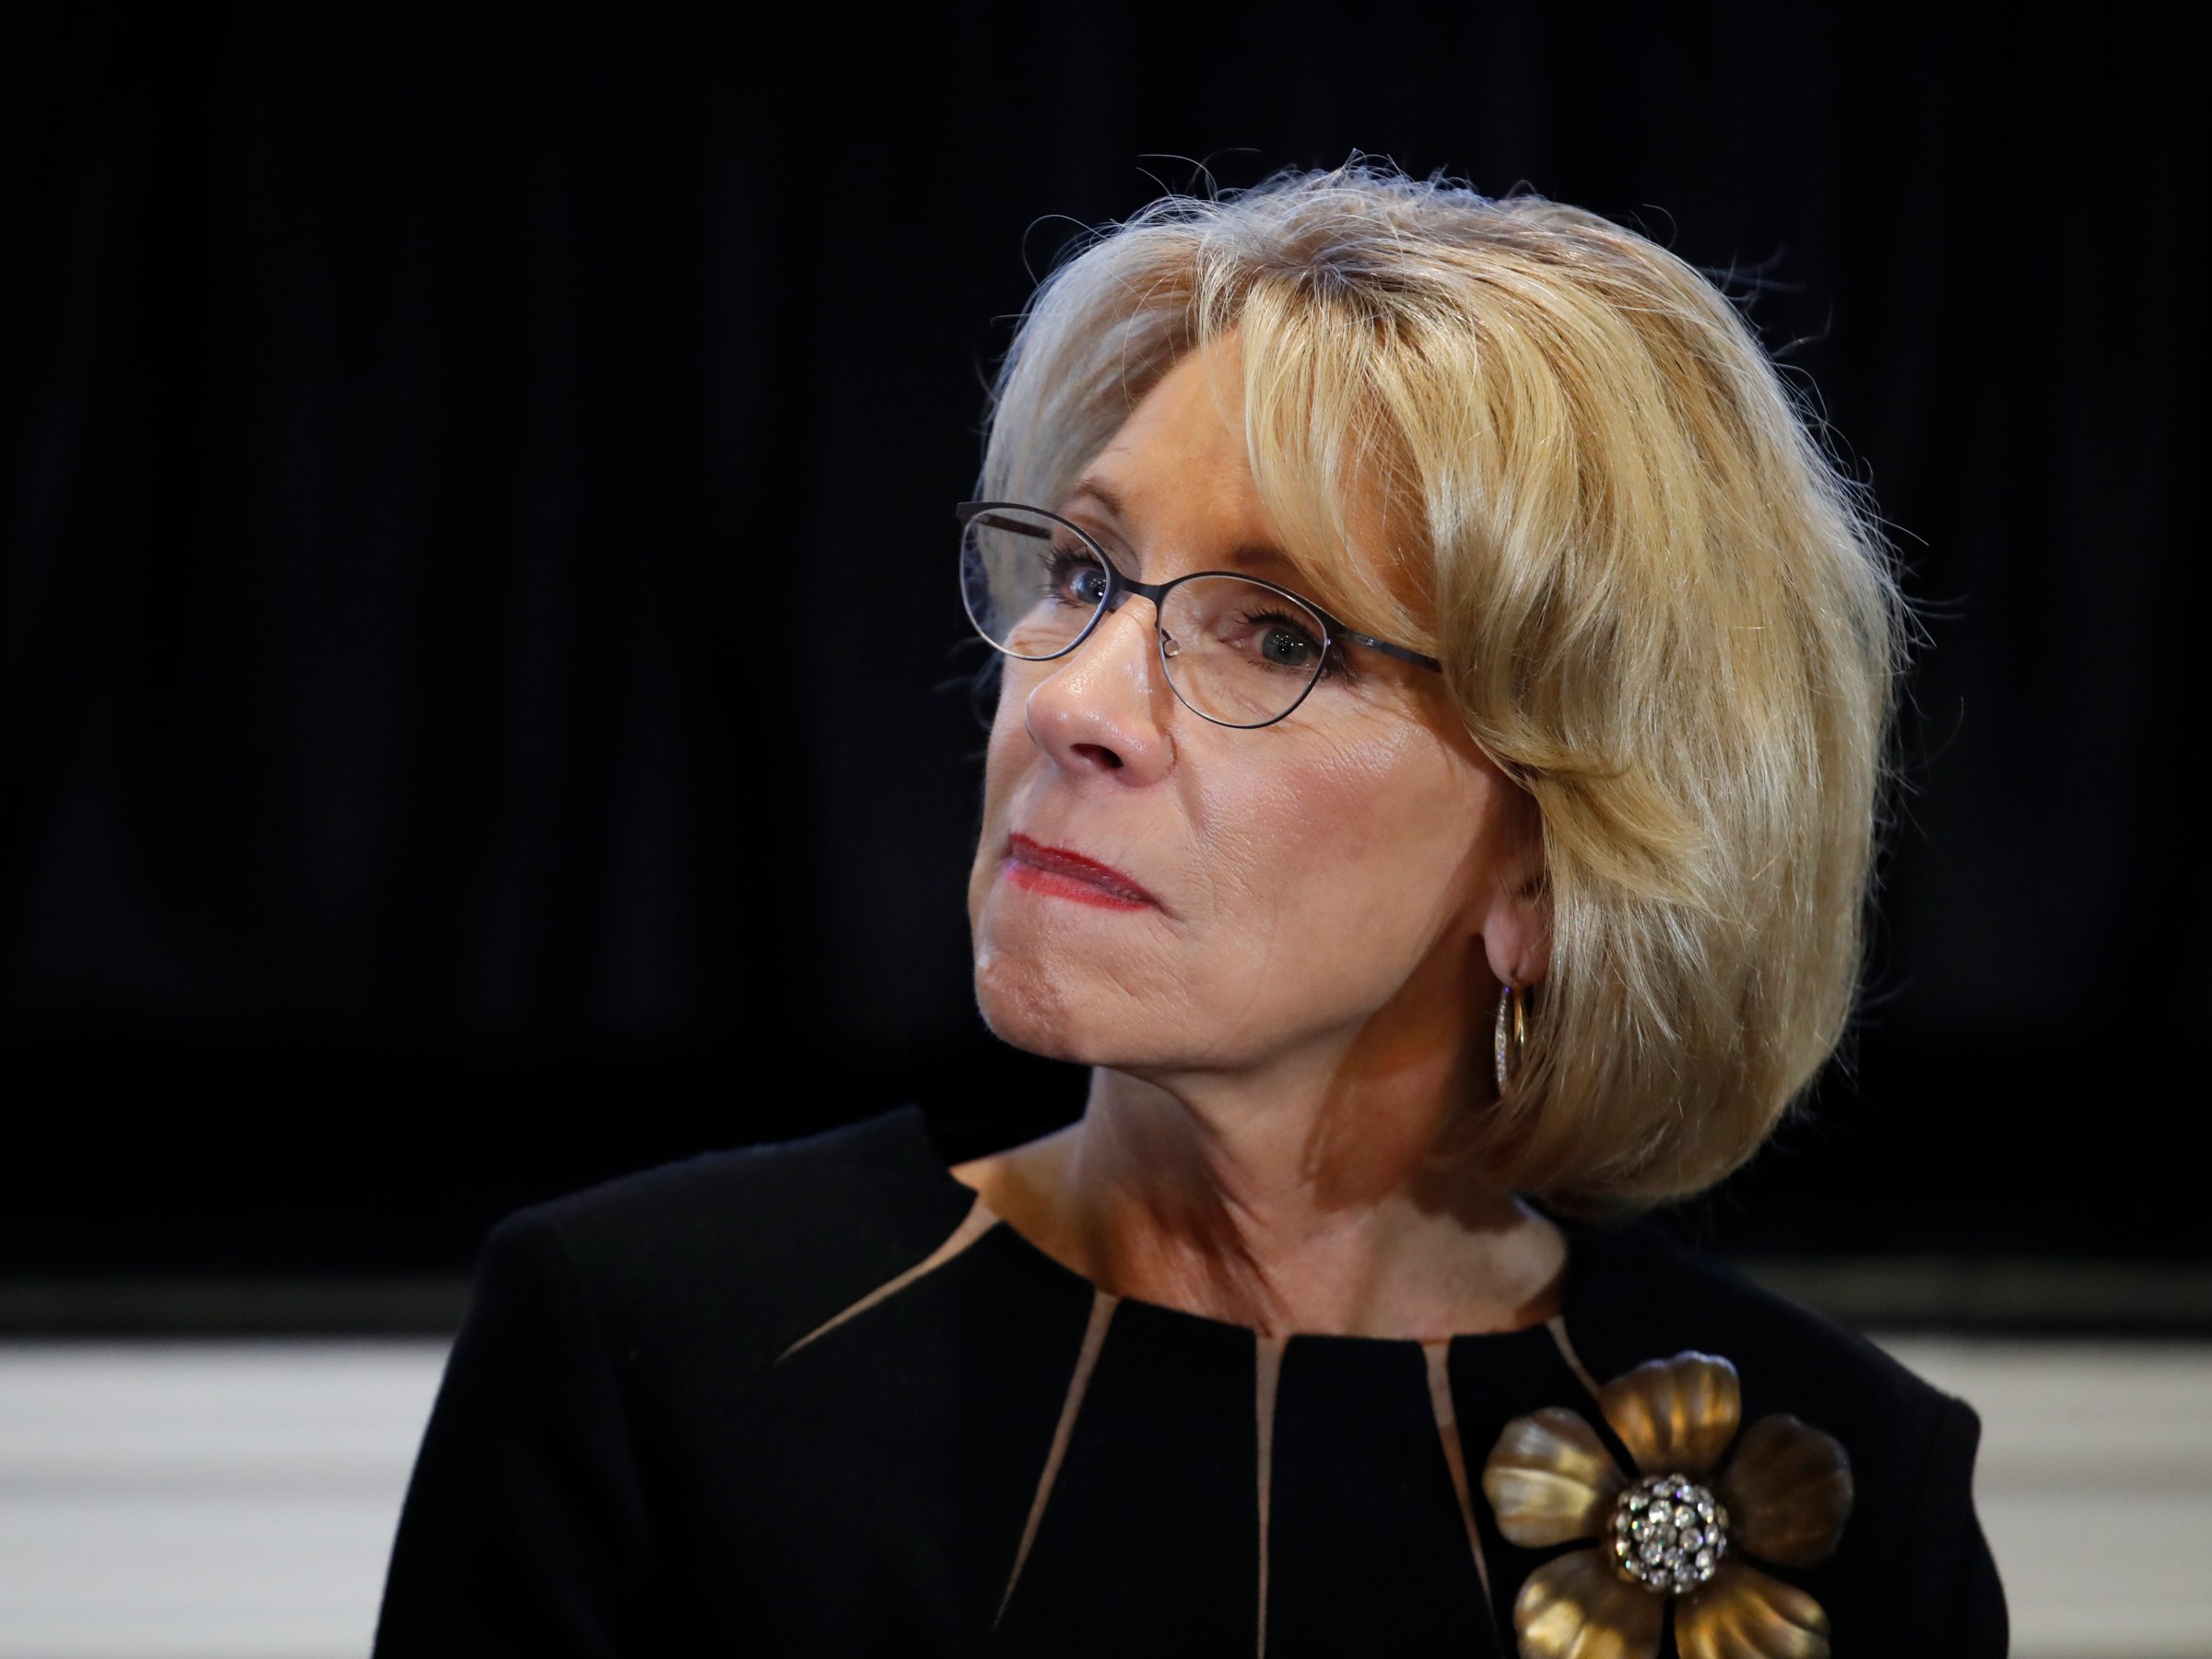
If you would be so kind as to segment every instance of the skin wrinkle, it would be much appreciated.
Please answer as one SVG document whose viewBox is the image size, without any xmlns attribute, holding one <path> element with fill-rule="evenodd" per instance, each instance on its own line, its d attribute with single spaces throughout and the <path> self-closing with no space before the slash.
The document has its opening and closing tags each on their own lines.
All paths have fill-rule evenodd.
<svg viewBox="0 0 2212 1659">
<path fill-rule="evenodd" d="M 1324 679 L 1288 721 L 1251 731 L 1217 727 L 1182 706 L 1163 678 L 1150 605 L 1131 601 L 1070 656 L 1038 665 L 1008 660 L 987 758 L 983 822 L 970 892 L 979 1005 L 994 1030 L 1016 1046 L 1093 1067 L 1086 1117 L 1069 1129 L 957 1171 L 1015 1230 L 1106 1289 L 1268 1330 L 1429 1336 L 1533 1323 L 1547 1313 L 1565 1252 L 1555 1229 L 1522 1204 L 1428 1163 L 1441 1124 L 1487 1100 L 1488 1021 L 1501 971 L 1524 983 L 1542 975 L 1540 907 L 1526 901 L 1541 848 L 1525 831 L 1526 799 L 1499 774 L 1454 715 L 1438 676 L 1362 651 L 1355 675 Z M 1282 545 L 1259 505 L 1237 400 L 1234 336 L 1177 365 L 1146 397 L 1086 470 L 1127 504 L 1127 524 L 1086 524 L 1152 580 L 1230 564 L 1237 547 Z M 1157 910 L 1099 910 L 1004 883 L 998 873 L 1013 830 L 1120 866 L 1160 899 Z"/>
</svg>

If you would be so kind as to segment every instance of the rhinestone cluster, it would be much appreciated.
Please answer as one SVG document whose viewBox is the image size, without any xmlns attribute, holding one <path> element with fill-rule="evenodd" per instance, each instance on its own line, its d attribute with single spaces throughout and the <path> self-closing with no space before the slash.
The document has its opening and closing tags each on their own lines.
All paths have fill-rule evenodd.
<svg viewBox="0 0 2212 1659">
<path fill-rule="evenodd" d="M 1727 1548 L 1728 1515 L 1708 1489 L 1677 1474 L 1644 1477 L 1624 1491 L 1617 1501 L 1612 1522 L 1613 1553 L 1621 1573 L 1655 1594 L 1678 1594 L 1696 1589 L 1712 1578 Z"/>
</svg>

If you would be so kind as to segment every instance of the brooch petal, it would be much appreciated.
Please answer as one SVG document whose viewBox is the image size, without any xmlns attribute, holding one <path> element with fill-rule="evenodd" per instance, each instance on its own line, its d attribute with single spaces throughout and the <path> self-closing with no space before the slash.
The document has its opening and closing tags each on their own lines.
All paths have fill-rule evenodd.
<svg viewBox="0 0 2212 1659">
<path fill-rule="evenodd" d="M 1735 1366 L 1725 1359 L 1692 1351 L 1641 1364 L 1606 1384 L 1599 1394 L 1600 1408 L 1645 1476 L 1674 1472 L 1699 1477 L 1712 1470 L 1735 1436 L 1741 1418 L 1740 1384 Z"/>
<path fill-rule="evenodd" d="M 1666 1602 L 1645 1593 L 1619 1577 L 1598 1550 L 1583 1549 L 1560 1556 L 1539 1568 L 1525 1581 L 1514 1605 L 1514 1624 L 1522 1659 L 1655 1659 Z"/>
<path fill-rule="evenodd" d="M 1679 1659 L 1830 1659 L 1829 1622 L 1823 1610 L 1810 1595 L 1734 1560 L 1707 1587 L 1681 1599 L 1676 1613 L 1675 1636 Z"/>
<path fill-rule="evenodd" d="M 1826 1559 L 1838 1545 L 1853 1500 L 1853 1483 L 1847 1453 L 1834 1438 L 1785 1414 L 1762 1418 L 1747 1430 L 1718 1483 L 1720 1495 L 1736 1519 L 1736 1542 L 1748 1552 L 1781 1566 L 1803 1567 Z"/>
<path fill-rule="evenodd" d="M 1481 1484 L 1504 1537 L 1522 1547 L 1539 1547 L 1595 1536 L 1606 1524 L 1623 1483 L 1612 1458 L 1592 1427 L 1578 1413 L 1551 1406 L 1509 1423 L 1485 1465 Z"/>
</svg>

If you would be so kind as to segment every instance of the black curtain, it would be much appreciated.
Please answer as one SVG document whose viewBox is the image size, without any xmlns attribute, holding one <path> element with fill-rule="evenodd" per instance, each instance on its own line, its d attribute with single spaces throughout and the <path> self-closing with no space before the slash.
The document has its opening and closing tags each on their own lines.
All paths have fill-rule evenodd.
<svg viewBox="0 0 2212 1659">
<path fill-rule="evenodd" d="M 1691 1219 L 1717 1245 L 1746 1251 L 2202 1257 L 2184 1169 L 2162 1146 L 2204 1097 L 2211 910 L 2194 814 L 2208 583 L 2184 540 L 2180 415 L 2200 371 L 2201 100 L 2147 6 L 1994 17 L 1947 6 L 1231 8 L 1049 4 L 884 12 L 786 7 L 716 27 L 623 15 L 406 25 L 370 10 L 236 18 L 84 9 L 18 29 L 0 67 L 8 297 L 0 424 L 0 1274 L 397 1272 L 465 1266 L 486 1223 L 512 1206 L 685 1152 L 826 1126 L 913 1099 L 944 1114 L 1053 1122 L 1078 1103 L 1080 1077 L 997 1048 L 972 1011 L 962 896 L 981 774 L 947 511 L 976 473 L 982 382 L 1030 288 L 1073 234 L 1161 194 L 1371 153 L 1501 194 L 1519 183 L 1621 218 L 1730 281 L 1884 512 L 1930 629 L 1905 734 L 1909 771 L 1865 1019 L 1806 1120 Z"/>
</svg>

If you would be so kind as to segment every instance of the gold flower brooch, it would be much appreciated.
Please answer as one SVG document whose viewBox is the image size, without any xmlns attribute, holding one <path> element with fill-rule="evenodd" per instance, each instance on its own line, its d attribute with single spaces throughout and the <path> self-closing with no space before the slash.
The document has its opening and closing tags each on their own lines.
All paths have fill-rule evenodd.
<svg viewBox="0 0 2212 1659">
<path fill-rule="evenodd" d="M 1736 1370 L 1725 1358 L 1688 1352 L 1638 1366 L 1597 1391 L 1598 1408 L 1635 1462 L 1639 1478 L 1625 1477 L 1585 1418 L 1555 1406 L 1509 1422 L 1487 1461 L 1482 1484 L 1503 1536 L 1531 1549 L 1594 1538 L 1595 1547 L 1558 1556 L 1531 1573 L 1514 1603 L 1514 1623 L 1522 1659 L 1654 1659 L 1670 1606 L 1680 1659 L 1826 1659 L 1830 1650 L 1827 1615 L 1813 1597 L 1747 1564 L 1742 1555 L 1784 1569 L 1810 1566 L 1833 1552 L 1852 1506 L 1853 1484 L 1848 1457 L 1838 1441 L 1786 1414 L 1764 1417 L 1737 1439 L 1742 1399 Z"/>
</svg>

